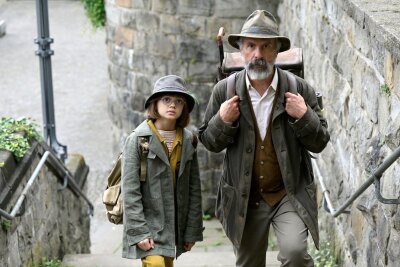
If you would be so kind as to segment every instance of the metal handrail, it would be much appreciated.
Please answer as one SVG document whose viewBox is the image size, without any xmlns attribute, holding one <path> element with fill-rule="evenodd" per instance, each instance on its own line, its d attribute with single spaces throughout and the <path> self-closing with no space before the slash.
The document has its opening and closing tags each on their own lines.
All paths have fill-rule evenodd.
<svg viewBox="0 0 400 267">
<path fill-rule="evenodd" d="M 58 158 L 49 151 L 45 151 L 38 164 L 29 179 L 27 183 L 17 201 L 16 204 L 10 213 L 9 213 L 2 209 L 0 209 L 0 215 L 8 219 L 8 220 L 12 220 L 16 217 L 24 201 L 29 190 L 33 184 L 46 161 L 50 162 L 55 164 L 58 169 L 62 169 L 65 173 L 64 182 L 67 182 L 71 189 L 80 196 L 84 198 L 84 200 L 88 203 L 89 207 L 89 214 L 93 216 L 94 207 L 90 201 L 86 196 L 79 188 L 77 184 L 76 184 L 72 175 L 69 171 L 64 165 L 60 163 Z M 49 157 L 54 161 L 48 161 Z"/>
<path fill-rule="evenodd" d="M 323 195 L 326 202 L 326 208 L 329 213 L 334 217 L 336 217 L 342 213 L 346 212 L 345 209 L 356 199 L 373 183 L 375 183 L 375 193 L 379 201 L 386 204 L 400 204 L 400 198 L 396 199 L 387 199 L 383 197 L 380 192 L 380 179 L 382 175 L 400 156 L 400 147 L 398 147 L 391 155 L 386 158 L 380 166 L 376 169 L 368 180 L 364 182 L 350 198 L 336 210 L 333 207 L 329 194 L 329 190 L 327 190 L 322 178 L 320 171 L 317 164 L 313 164 L 317 175 L 316 175 L 318 179 L 321 186 Z"/>
</svg>

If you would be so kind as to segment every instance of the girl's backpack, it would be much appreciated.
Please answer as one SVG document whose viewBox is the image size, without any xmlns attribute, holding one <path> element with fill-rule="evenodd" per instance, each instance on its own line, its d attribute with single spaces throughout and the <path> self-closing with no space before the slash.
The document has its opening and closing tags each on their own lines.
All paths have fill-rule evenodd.
<svg viewBox="0 0 400 267">
<path fill-rule="evenodd" d="M 122 152 L 118 157 L 111 171 L 107 177 L 107 186 L 103 194 L 103 202 L 106 208 L 106 214 L 109 221 L 115 224 L 122 224 L 123 220 L 123 208 L 121 192 L 121 164 Z M 140 155 L 141 162 L 140 173 L 140 181 L 144 182 L 146 178 L 147 166 L 147 157 L 148 151 L 149 137 L 148 136 L 144 137 L 139 137 Z"/>
</svg>

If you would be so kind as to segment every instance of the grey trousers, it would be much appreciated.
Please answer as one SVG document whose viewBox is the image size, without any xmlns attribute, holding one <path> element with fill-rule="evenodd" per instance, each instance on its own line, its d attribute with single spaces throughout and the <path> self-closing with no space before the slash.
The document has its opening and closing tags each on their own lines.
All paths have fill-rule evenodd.
<svg viewBox="0 0 400 267">
<path fill-rule="evenodd" d="M 281 263 L 281 266 L 289 267 L 309 267 L 314 266 L 313 260 L 307 251 L 307 245 L 308 229 L 292 206 L 286 195 L 276 207 L 272 208 L 264 201 L 261 202 L 258 208 L 249 208 L 247 214 L 245 227 L 241 244 L 239 248 L 234 248 L 236 259 L 236 267 L 265 267 L 266 252 L 268 247 L 268 236 L 270 225 L 272 224 L 277 239 L 279 250 L 278 259 Z"/>
</svg>

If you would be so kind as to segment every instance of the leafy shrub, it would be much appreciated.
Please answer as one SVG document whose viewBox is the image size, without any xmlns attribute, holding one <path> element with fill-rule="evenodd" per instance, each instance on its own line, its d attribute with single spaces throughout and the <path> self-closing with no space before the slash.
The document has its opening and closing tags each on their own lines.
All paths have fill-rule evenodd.
<svg viewBox="0 0 400 267">
<path fill-rule="evenodd" d="M 86 11 L 86 13 L 91 23 L 95 29 L 100 28 L 105 26 L 106 19 L 105 8 L 104 0 L 81 0 L 84 7 Z"/>
<path fill-rule="evenodd" d="M 314 260 L 315 267 L 338 267 L 334 254 L 334 250 L 332 246 L 329 242 L 321 242 L 320 246 L 320 250 L 316 250 L 314 247 L 310 249 L 309 253 L 312 257 Z"/>
<path fill-rule="evenodd" d="M 0 123 L 0 148 L 12 152 L 17 161 L 21 160 L 26 153 L 30 147 L 29 140 L 33 140 L 32 139 L 40 141 L 42 138 L 38 130 L 39 128 L 37 124 L 30 119 L 26 118 L 17 119 L 9 118 L 1 118 Z"/>
</svg>

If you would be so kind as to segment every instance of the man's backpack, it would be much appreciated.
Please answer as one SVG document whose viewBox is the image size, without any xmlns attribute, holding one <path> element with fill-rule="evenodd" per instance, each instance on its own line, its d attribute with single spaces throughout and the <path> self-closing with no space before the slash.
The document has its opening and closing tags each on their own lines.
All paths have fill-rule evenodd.
<svg viewBox="0 0 400 267">
<path fill-rule="evenodd" d="M 107 177 L 107 185 L 106 189 L 103 194 L 103 202 L 106 208 L 106 214 L 109 221 L 115 224 L 122 224 L 123 220 L 123 208 L 121 190 L 121 170 L 122 152 L 117 159 L 111 171 Z M 140 181 L 145 183 L 147 171 L 147 158 L 149 141 L 149 137 L 148 136 L 144 137 L 139 137 L 140 157 Z"/>
</svg>

